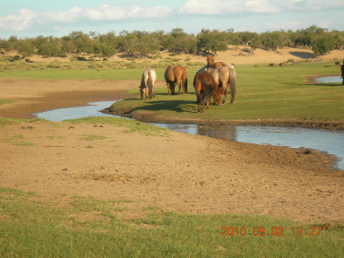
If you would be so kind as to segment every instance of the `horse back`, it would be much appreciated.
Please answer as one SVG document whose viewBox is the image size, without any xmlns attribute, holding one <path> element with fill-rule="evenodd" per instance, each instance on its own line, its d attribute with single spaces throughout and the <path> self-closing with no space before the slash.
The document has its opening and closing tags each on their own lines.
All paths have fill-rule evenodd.
<svg viewBox="0 0 344 258">
<path fill-rule="evenodd" d="M 173 82 L 175 81 L 174 70 L 173 68 L 175 67 L 168 66 L 168 68 L 166 70 L 164 75 L 166 82 Z"/>
</svg>

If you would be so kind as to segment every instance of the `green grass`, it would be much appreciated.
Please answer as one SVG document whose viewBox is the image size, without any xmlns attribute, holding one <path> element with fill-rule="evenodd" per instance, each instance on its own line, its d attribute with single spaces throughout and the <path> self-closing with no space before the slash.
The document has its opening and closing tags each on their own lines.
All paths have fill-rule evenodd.
<svg viewBox="0 0 344 258">
<path fill-rule="evenodd" d="M 139 97 L 115 103 L 112 107 L 130 109 L 135 112 L 148 111 L 153 111 L 159 114 L 180 118 L 228 120 L 285 119 L 318 120 L 328 121 L 329 120 L 340 121 L 344 120 L 344 87 L 339 83 L 316 84 L 318 83 L 307 84 L 303 83 L 306 79 L 305 75 L 327 75 L 340 74 L 339 68 L 330 63 L 320 63 L 308 64 L 304 63 L 292 66 L 267 68 L 267 66 L 255 67 L 251 65 L 241 65 L 236 66 L 237 78 L 237 98 L 234 104 L 229 104 L 230 98 L 228 94 L 226 104 L 221 106 L 213 105 L 203 113 L 197 113 L 196 99 L 192 85 L 193 78 L 190 78 L 194 73 L 188 70 L 188 79 L 189 83 L 188 90 L 189 94 L 184 94 L 172 96 L 167 96 L 167 88 L 161 88 L 155 89 L 156 94 L 156 98 L 151 100 L 140 100 Z M 128 93 L 135 93 L 134 89 Z"/>
<path fill-rule="evenodd" d="M 66 201 L 60 203 L 43 201 L 34 193 L 26 193 L 18 190 L 0 187 L 0 257 L 341 257 L 344 246 L 344 230 L 343 226 L 321 229 L 319 236 L 316 229 L 313 236 L 306 234 L 298 236 L 296 230 L 294 236 L 292 227 L 300 227 L 306 228 L 322 226 L 318 224 L 310 225 L 262 216 L 226 214 L 218 215 L 191 215 L 171 212 L 155 207 L 148 207 L 137 219 L 126 219 L 125 213 L 130 212 L 135 203 L 128 202 L 108 201 L 77 196 L 70 198 L 66 196 L 59 196 Z M 258 231 L 254 227 L 265 228 L 265 234 L 254 236 Z M 224 227 L 233 227 L 235 233 L 230 237 Z M 276 232 L 284 234 L 275 236 L 271 234 Z M 247 235 L 239 234 L 245 230 Z M 235 230 L 238 226 L 238 236 Z"/>
<path fill-rule="evenodd" d="M 103 70 L 97 71 L 97 69 L 89 70 L 71 70 L 51 69 L 41 70 L 37 69 L 29 71 L 27 70 L 11 70 L 0 73 L 0 77 L 9 77 L 15 79 L 39 79 L 62 80 L 72 79 L 85 80 L 101 79 L 104 80 L 119 80 L 134 79 L 141 80 L 141 78 L 144 68 L 133 68 L 129 69 L 113 69 Z M 169 64 L 165 64 L 160 68 L 153 68 L 157 71 L 158 80 L 164 80 L 164 73 L 168 65 Z M 190 82 L 192 82 L 193 76 L 199 70 L 199 66 L 198 68 L 188 68 L 188 78 Z"/>
</svg>

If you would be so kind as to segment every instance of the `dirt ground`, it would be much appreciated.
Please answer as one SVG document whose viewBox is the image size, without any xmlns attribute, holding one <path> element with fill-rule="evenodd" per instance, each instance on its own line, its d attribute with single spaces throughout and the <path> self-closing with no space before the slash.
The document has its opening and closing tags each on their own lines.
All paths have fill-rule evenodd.
<svg viewBox="0 0 344 258">
<path fill-rule="evenodd" d="M 169 136 L 147 136 L 137 132 L 128 134 L 125 129 L 109 125 L 72 124 L 65 122 L 44 123 L 36 122 L 6 125 L 0 128 L 0 186 L 32 191 L 42 196 L 40 199 L 58 202 L 68 202 L 72 196 L 78 195 L 110 200 L 124 199 L 138 201 L 126 205 L 130 208 L 120 214 L 124 220 L 143 216 L 142 208 L 150 206 L 159 206 L 164 210 L 177 211 L 195 214 L 220 214 L 224 213 L 257 214 L 283 218 L 306 223 L 325 223 L 342 224 L 344 220 L 344 171 L 331 169 L 335 157 L 310 150 L 297 150 L 284 147 L 266 146 L 228 141 L 174 132 L 169 132 Z M 0 82 L 0 99 L 9 99 L 17 101 L 0 106 L 0 117 L 21 118 L 33 118 L 32 113 L 63 107 L 83 105 L 91 101 L 122 99 L 126 89 L 137 88 L 139 82 L 135 80 L 122 81 L 50 80 L 15 80 L 3 78 Z M 87 136 L 105 136 L 101 139 L 87 140 Z M 163 87 L 166 83 L 159 81 L 157 87 Z M 28 147 L 28 143 L 36 144 Z"/>
<path fill-rule="evenodd" d="M 172 132 L 169 137 L 153 136 L 146 136 L 139 133 L 125 133 L 124 129 L 108 125 L 70 124 L 65 122 L 49 123 L 36 122 L 10 125 L 0 128 L 0 145 L 1 153 L 0 186 L 36 192 L 49 200 L 61 202 L 75 195 L 88 196 L 104 199 L 117 199 L 138 200 L 122 216 L 128 219 L 142 215 L 142 207 L 157 206 L 170 210 L 199 214 L 244 213 L 257 214 L 279 217 L 302 222 L 340 223 L 344 222 L 344 171 L 329 169 L 333 162 L 333 156 L 323 155 L 315 151 L 295 150 L 289 148 L 238 143 Z M 137 88 L 137 81 L 15 81 L 0 79 L 1 98 L 19 101 L 0 106 L 0 117 L 29 118 L 33 112 L 84 104 L 90 101 L 107 100 L 123 97 L 123 90 L 133 87 Z M 107 137 L 101 140 L 87 141 L 82 139 L 90 135 L 99 135 Z M 34 143 L 33 146 L 13 145 L 19 141 Z"/>
</svg>

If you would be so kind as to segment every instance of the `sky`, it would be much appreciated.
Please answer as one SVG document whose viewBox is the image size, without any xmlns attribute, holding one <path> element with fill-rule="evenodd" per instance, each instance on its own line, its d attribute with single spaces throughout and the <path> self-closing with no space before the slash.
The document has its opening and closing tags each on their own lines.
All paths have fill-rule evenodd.
<svg viewBox="0 0 344 258">
<path fill-rule="evenodd" d="M 232 28 L 236 32 L 240 31 L 263 32 L 281 30 L 292 30 L 305 29 L 313 25 L 330 30 L 344 31 L 344 0 L 239 0 L 135 0 L 131 1 L 119 0 L 59 0 L 55 1 L 37 0 L 12 0 L 0 2 L 0 39 L 7 39 L 11 36 L 16 36 L 23 39 L 27 37 L 32 38 L 39 36 L 49 36 L 60 37 L 69 35 L 73 31 L 80 31 L 84 33 L 95 32 L 102 34 L 114 31 L 117 35 L 124 30 L 131 32 L 135 30 L 152 32 L 158 30 L 163 30 L 166 34 L 175 28 L 181 28 L 188 34 L 194 33 L 196 35 L 203 29 L 225 31 Z"/>
</svg>

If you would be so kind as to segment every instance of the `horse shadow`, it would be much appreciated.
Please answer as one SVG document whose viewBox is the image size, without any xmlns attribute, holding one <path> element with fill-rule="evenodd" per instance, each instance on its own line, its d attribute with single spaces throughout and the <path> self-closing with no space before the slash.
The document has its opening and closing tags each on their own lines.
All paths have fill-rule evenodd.
<svg viewBox="0 0 344 258">
<path fill-rule="evenodd" d="M 195 101 L 185 100 L 163 100 L 159 101 L 155 100 L 147 100 L 146 105 L 144 106 L 134 108 L 133 111 L 158 111 L 156 110 L 173 111 L 179 113 L 197 113 L 197 107 L 196 98 Z"/>
</svg>

